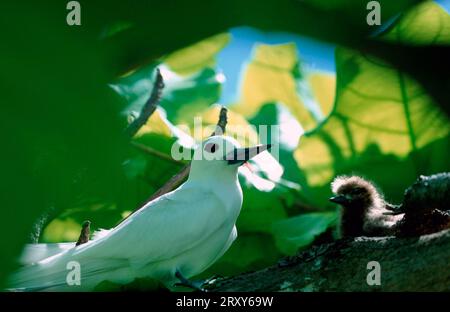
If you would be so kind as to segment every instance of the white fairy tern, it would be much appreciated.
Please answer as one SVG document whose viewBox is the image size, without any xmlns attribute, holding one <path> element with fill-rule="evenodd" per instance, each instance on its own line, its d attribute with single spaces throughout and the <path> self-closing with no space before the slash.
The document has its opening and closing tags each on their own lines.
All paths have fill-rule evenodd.
<svg viewBox="0 0 450 312">
<path fill-rule="evenodd" d="M 201 273 L 221 257 L 237 237 L 236 222 L 242 205 L 243 197 L 238 178 L 238 167 L 257 154 L 268 149 L 271 145 L 260 145 L 248 148 L 241 148 L 235 139 L 224 136 L 212 136 L 201 143 L 194 153 L 189 176 L 186 182 L 176 189 L 148 203 L 114 228 L 97 232 L 91 241 L 76 247 L 74 243 L 46 244 L 34 244 L 26 246 L 21 259 L 23 266 L 10 277 L 11 289 L 27 291 L 92 291 L 100 282 L 105 281 L 122 284 L 131 283 L 134 279 L 148 277 L 158 280 L 170 288 L 176 283 Z M 79 263 L 79 274 L 80 283 L 68 283 L 67 276 L 71 272 L 68 263 Z"/>
</svg>

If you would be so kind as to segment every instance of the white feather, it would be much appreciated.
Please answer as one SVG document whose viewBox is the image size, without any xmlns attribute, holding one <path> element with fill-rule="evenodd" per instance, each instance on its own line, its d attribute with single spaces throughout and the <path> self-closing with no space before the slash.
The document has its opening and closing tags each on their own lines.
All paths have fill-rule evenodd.
<svg viewBox="0 0 450 312">
<path fill-rule="evenodd" d="M 75 247 L 75 243 L 51 243 L 45 244 L 39 243 L 41 244 L 27 244 L 24 249 L 19 259 L 19 263 L 23 265 L 31 264 L 39 261 L 62 252 L 71 248 Z"/>
</svg>

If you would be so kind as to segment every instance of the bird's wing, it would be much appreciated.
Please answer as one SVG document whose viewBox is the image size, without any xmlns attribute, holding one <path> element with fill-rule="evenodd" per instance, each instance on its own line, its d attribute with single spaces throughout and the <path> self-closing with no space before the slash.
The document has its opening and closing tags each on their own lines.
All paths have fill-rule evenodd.
<svg viewBox="0 0 450 312">
<path fill-rule="evenodd" d="M 27 244 L 24 249 L 19 259 L 19 263 L 23 265 L 34 263 L 57 254 L 67 250 L 71 248 L 75 247 L 75 243 L 41 243 L 37 244 Z"/>
<path fill-rule="evenodd" d="M 137 265 L 170 259 L 192 248 L 229 223 L 231 229 L 233 222 L 226 222 L 231 219 L 227 213 L 225 205 L 214 193 L 187 187 L 181 187 L 175 191 L 167 194 L 149 203 L 131 216 L 105 236 L 80 247 L 78 252 L 81 257 L 97 257 L 124 258 L 129 259 L 130 263 Z"/>
<path fill-rule="evenodd" d="M 12 288 L 28 290 L 63 290 L 67 288 L 66 279 L 68 271 L 66 266 L 70 261 L 74 260 L 80 263 L 82 272 L 81 276 L 83 289 L 89 289 L 101 281 L 109 279 L 113 276 L 123 282 L 128 282 L 125 278 L 132 278 L 134 269 L 149 263 L 171 259 L 195 247 L 225 226 L 230 226 L 230 231 L 234 224 L 233 216 L 229 215 L 223 202 L 212 193 L 186 187 L 182 187 L 151 202 L 131 216 L 118 226 L 100 237 L 89 242 L 53 255 L 33 265 L 27 265 L 12 275 L 10 284 Z"/>
<path fill-rule="evenodd" d="M 79 265 L 80 285 L 73 287 L 68 284 L 67 280 L 69 273 L 76 268 L 72 266 L 74 258 L 72 258 L 75 248 L 71 248 L 65 252 L 63 252 L 39 262 L 24 266 L 11 274 L 8 280 L 8 289 L 14 291 L 82 291 L 91 290 L 102 281 L 109 280 L 113 277 L 119 278 L 121 283 L 130 283 L 133 279 L 133 275 L 128 272 L 130 268 L 128 261 L 126 259 L 100 258 L 85 259 L 76 261 Z"/>
</svg>

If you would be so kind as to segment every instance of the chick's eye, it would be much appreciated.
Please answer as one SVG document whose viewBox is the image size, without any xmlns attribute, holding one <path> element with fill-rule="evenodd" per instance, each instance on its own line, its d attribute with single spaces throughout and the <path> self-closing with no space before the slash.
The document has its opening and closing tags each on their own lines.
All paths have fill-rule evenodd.
<svg viewBox="0 0 450 312">
<path fill-rule="evenodd" d="M 363 189 L 359 187 L 357 187 L 351 190 L 352 195 L 353 194 L 361 194 L 363 191 Z"/>
<path fill-rule="evenodd" d="M 217 148 L 217 144 L 211 143 L 209 143 L 205 145 L 204 150 L 210 153 L 214 153 L 215 152 Z"/>
</svg>

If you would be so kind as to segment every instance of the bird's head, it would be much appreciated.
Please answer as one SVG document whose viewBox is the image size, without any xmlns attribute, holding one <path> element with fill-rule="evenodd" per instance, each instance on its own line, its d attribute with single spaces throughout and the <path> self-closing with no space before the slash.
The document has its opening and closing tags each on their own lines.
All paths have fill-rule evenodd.
<svg viewBox="0 0 450 312">
<path fill-rule="evenodd" d="M 259 145 L 252 147 L 242 148 L 236 140 L 230 137 L 224 136 L 212 136 L 202 142 L 195 151 L 191 166 L 191 176 L 197 176 L 212 175 L 226 173 L 236 174 L 239 166 L 258 154 L 270 148 L 270 144 L 266 145 Z"/>
<path fill-rule="evenodd" d="M 356 176 L 341 176 L 336 178 L 332 183 L 332 190 L 335 196 L 331 197 L 330 201 L 341 205 L 345 207 L 357 207 L 366 208 L 373 205 L 378 205 L 382 199 L 374 185 L 370 182 L 360 177 Z"/>
</svg>

